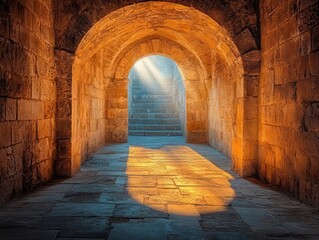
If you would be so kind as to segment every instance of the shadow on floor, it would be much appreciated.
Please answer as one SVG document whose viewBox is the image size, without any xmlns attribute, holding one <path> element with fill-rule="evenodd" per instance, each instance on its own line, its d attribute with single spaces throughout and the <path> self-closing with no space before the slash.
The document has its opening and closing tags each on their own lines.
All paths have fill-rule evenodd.
<svg viewBox="0 0 319 240">
<path fill-rule="evenodd" d="M 159 239 L 319 239 L 319 214 L 313 209 L 272 190 L 259 186 L 241 178 L 230 169 L 230 160 L 207 145 L 186 144 L 183 137 L 130 137 L 129 143 L 109 145 L 97 151 L 76 176 L 38 189 L 32 193 L 9 203 L 5 208 L 0 210 L 0 239 Z"/>
</svg>

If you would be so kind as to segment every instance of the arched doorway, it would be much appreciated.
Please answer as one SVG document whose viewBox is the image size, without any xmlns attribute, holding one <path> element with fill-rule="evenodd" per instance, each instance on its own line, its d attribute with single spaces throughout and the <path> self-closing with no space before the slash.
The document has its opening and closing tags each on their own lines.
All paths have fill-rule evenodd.
<svg viewBox="0 0 319 240">
<path fill-rule="evenodd" d="M 129 82 L 128 87 L 128 108 L 129 114 L 128 118 L 129 136 L 183 136 L 185 125 L 185 90 L 182 73 L 177 64 L 170 58 L 160 55 L 150 55 L 142 58 L 137 61 L 130 70 L 128 78 Z"/>
<path fill-rule="evenodd" d="M 69 58 L 73 63 L 71 73 L 66 71 L 65 76 L 69 81 L 65 84 L 71 87 L 71 112 L 58 118 L 58 122 L 67 122 L 71 134 L 64 139 L 58 137 L 58 162 L 57 173 L 63 175 L 69 175 L 74 173 L 88 154 L 94 151 L 107 142 L 126 142 L 128 135 L 128 84 L 127 77 L 131 66 L 141 57 L 150 54 L 160 54 L 171 57 L 181 68 L 185 76 L 186 99 L 186 113 L 187 117 L 185 131 L 188 142 L 208 143 L 233 159 L 233 168 L 243 176 L 255 174 L 255 166 L 257 143 L 257 98 L 250 97 L 247 89 L 258 80 L 255 69 L 259 66 L 259 51 L 249 51 L 255 48 L 255 44 L 252 39 L 251 46 L 242 51 L 240 44 L 236 44 L 227 30 L 211 18 L 196 9 L 177 4 L 164 2 L 145 2 L 121 8 L 103 17 L 93 25 L 77 47 L 74 60 L 67 53 L 57 51 L 57 58 Z M 70 98 L 65 98 L 65 103 L 70 105 Z M 57 129 L 62 128 L 62 124 L 58 124 Z"/>
</svg>

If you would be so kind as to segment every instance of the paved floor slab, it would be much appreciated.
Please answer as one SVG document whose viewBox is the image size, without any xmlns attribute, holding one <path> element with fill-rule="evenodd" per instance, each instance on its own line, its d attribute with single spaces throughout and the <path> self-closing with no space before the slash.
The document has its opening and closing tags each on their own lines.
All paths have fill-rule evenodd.
<svg viewBox="0 0 319 240">
<path fill-rule="evenodd" d="M 232 171 L 230 161 L 222 154 L 206 145 L 186 144 L 183 137 L 130 137 L 129 143 L 108 145 L 100 149 L 82 166 L 81 171 L 72 178 L 55 180 L 18 199 L 13 200 L 0 210 L 0 240 L 15 239 L 120 239 L 165 239 L 172 240 L 199 239 L 203 240 L 210 239 L 319 239 L 319 213 L 314 209 L 280 193 L 242 178 Z"/>
</svg>

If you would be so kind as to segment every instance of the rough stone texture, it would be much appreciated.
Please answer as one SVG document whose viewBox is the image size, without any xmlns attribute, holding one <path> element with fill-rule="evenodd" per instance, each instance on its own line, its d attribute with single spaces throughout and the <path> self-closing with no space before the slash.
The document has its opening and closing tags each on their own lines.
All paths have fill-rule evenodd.
<svg viewBox="0 0 319 240">
<path fill-rule="evenodd" d="M 298 0 L 273 1 L 267 0 L 256 1 L 246 0 L 230 0 L 202 1 L 180 0 L 166 2 L 158 1 L 104 1 L 100 0 L 84 1 L 62 1 L 42 0 L 36 1 L 0 0 L 0 182 L 1 194 L 0 205 L 12 196 L 51 178 L 54 167 L 57 175 L 72 176 L 88 156 L 106 142 L 127 142 L 127 79 L 130 68 L 138 58 L 151 54 L 161 54 L 172 58 L 180 66 L 184 76 L 185 86 L 186 111 L 185 132 L 188 142 L 208 143 L 224 153 L 231 158 L 233 169 L 242 176 L 258 175 L 266 181 L 298 196 L 301 200 L 318 207 L 319 132 L 318 111 L 319 100 L 318 67 L 319 4 L 317 0 L 302 1 Z M 259 36 L 259 24 L 261 28 L 261 40 Z M 262 52 L 260 57 L 260 39 Z"/>
<path fill-rule="evenodd" d="M 303 201 L 319 207 L 319 184 L 318 180 L 319 156 L 319 143 L 318 139 L 319 113 L 318 109 L 319 97 L 319 82 L 318 77 L 319 69 L 318 56 L 319 1 L 297 1 L 293 0 L 281 1 L 274 1 L 262 0 L 261 5 L 261 23 L 262 63 L 260 89 L 260 109 L 259 158 L 259 177 L 272 184 L 292 193 L 297 196 Z"/>
<path fill-rule="evenodd" d="M 80 168 L 81 164 L 87 159 L 88 155 L 94 152 L 106 142 L 105 138 L 106 136 L 105 132 L 106 116 L 110 113 L 106 107 L 107 99 L 107 93 L 105 86 L 103 68 L 103 56 L 100 51 L 94 55 L 90 60 L 79 66 L 73 69 L 72 94 L 72 122 L 73 126 L 72 131 L 72 163 L 75 169 L 74 169 L 72 174 Z"/>
<path fill-rule="evenodd" d="M 160 2 L 147 2 L 131 5 L 132 1 L 101 2 L 97 0 L 82 4 L 73 1 L 67 2 L 56 1 L 54 10 L 56 18 L 55 27 L 57 52 L 68 52 L 69 60 L 65 60 L 63 55 L 56 57 L 56 62 L 68 62 L 67 67 L 62 65 L 62 74 L 72 89 L 58 89 L 58 99 L 61 95 L 61 102 L 66 104 L 73 114 L 58 122 L 58 133 L 70 133 L 72 138 L 68 137 L 70 144 L 65 153 L 58 151 L 59 166 L 61 175 L 72 175 L 89 152 L 97 148 L 103 141 L 114 142 L 125 142 L 127 138 L 127 77 L 130 69 L 134 62 L 145 55 L 154 54 L 163 54 L 175 60 L 181 68 L 185 78 L 186 100 L 186 113 L 185 132 L 188 142 L 207 143 L 210 135 L 210 143 L 217 147 L 233 159 L 233 167 L 243 176 L 256 174 L 257 129 L 250 130 L 257 125 L 257 115 L 252 116 L 251 106 L 257 108 L 256 82 L 258 86 L 259 65 L 260 59 L 258 49 L 257 5 L 249 1 L 218 1 L 211 3 L 204 1 L 191 2 L 178 0 L 179 4 Z M 227 114 L 227 124 L 218 118 L 219 124 L 208 124 L 208 116 L 217 114 L 207 107 L 213 104 L 208 101 L 213 79 L 230 79 L 228 75 L 213 70 L 214 57 L 223 61 L 225 66 L 232 71 L 233 90 L 237 94 L 231 94 L 232 99 L 225 102 L 234 104 L 233 112 Z M 91 81 L 107 94 L 103 97 L 97 92 L 98 99 L 105 99 L 105 119 L 100 113 L 98 117 L 89 110 L 83 116 L 76 115 L 83 110 L 78 110 L 80 102 L 84 106 L 89 104 L 90 98 L 81 97 L 87 89 L 81 85 L 86 81 Z M 105 137 L 98 132 L 92 138 L 93 142 L 89 148 L 84 125 L 80 128 L 79 122 L 89 122 L 94 129 L 98 118 L 101 126 L 105 125 Z M 230 130 L 230 122 L 233 125 L 222 144 L 218 144 L 216 139 L 220 139 L 223 130 Z M 93 67 L 89 67 L 94 58 L 98 58 L 99 71 Z M 58 107 L 57 116 L 64 115 L 64 109 Z M 83 73 L 83 69 L 88 69 L 89 77 Z M 75 55 L 72 71 L 70 64 Z M 63 96 L 65 91 L 67 96 Z"/>
<path fill-rule="evenodd" d="M 28 191 L 36 185 L 46 181 L 52 177 L 55 142 L 55 121 L 54 116 L 56 96 L 55 98 L 54 63 L 53 55 L 54 39 L 52 4 L 52 0 L 32 1 L 0 1 L 0 129 L 0 206 L 12 197 L 24 191 Z M 49 113 L 48 106 L 52 106 Z"/>
</svg>

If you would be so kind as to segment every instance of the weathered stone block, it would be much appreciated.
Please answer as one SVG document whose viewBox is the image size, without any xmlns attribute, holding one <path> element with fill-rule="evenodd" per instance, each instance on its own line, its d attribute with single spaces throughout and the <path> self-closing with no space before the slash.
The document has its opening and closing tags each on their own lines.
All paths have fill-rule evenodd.
<svg viewBox="0 0 319 240">
<path fill-rule="evenodd" d="M 23 122 L 16 121 L 12 123 L 12 144 L 14 144 L 21 143 L 24 139 L 24 137 L 28 134 L 25 129 L 26 129 L 24 122 Z"/>
<path fill-rule="evenodd" d="M 53 101 L 44 101 L 44 118 L 51 118 L 55 115 L 56 103 Z"/>
<path fill-rule="evenodd" d="M 34 99 L 39 100 L 41 95 L 41 81 L 37 78 L 33 78 L 32 81 L 32 99 Z"/>
<path fill-rule="evenodd" d="M 28 77 L 24 77 L 13 74 L 4 74 L 4 77 L 0 80 L 4 81 L 2 82 L 3 86 L 0 91 L 2 90 L 3 91 L 3 95 L 6 96 L 13 98 L 30 98 L 31 96 L 31 81 Z"/>
<path fill-rule="evenodd" d="M 12 127 L 11 123 L 6 122 L 4 123 L 0 123 L 0 148 L 10 146 L 12 144 L 11 139 L 11 135 Z"/>
<path fill-rule="evenodd" d="M 242 54 L 251 50 L 253 50 L 257 49 L 256 43 L 249 29 L 247 28 L 246 28 L 237 35 L 234 39 L 241 54 Z"/>
<path fill-rule="evenodd" d="M 48 160 L 41 161 L 39 164 L 40 181 L 42 182 L 46 182 L 50 180 L 52 178 L 53 174 L 53 164 L 51 160 L 52 159 L 46 159 Z"/>
<path fill-rule="evenodd" d="M 283 118 L 281 120 L 282 125 L 286 127 L 296 128 L 301 126 L 302 122 L 303 114 L 303 107 L 302 105 L 292 104 L 288 104 L 282 107 L 283 114 Z"/>
<path fill-rule="evenodd" d="M 297 82 L 297 87 L 296 91 L 297 101 L 299 103 L 317 101 L 319 101 L 319 90 L 318 92 L 319 86 L 319 82 L 317 76 L 313 76 L 305 79 L 302 81 Z"/>
<path fill-rule="evenodd" d="M 6 120 L 8 121 L 12 120 L 16 120 L 17 118 L 17 100 L 9 98 L 7 98 L 6 101 Z"/>
<path fill-rule="evenodd" d="M 51 79 L 46 79 L 48 78 L 43 79 L 42 77 L 41 86 L 41 100 L 55 100 L 55 99 L 60 96 L 56 96 L 56 89 L 55 82 Z"/>
<path fill-rule="evenodd" d="M 11 64 L 12 60 L 11 51 L 10 49 L 11 45 L 9 41 L 2 37 L 0 37 L 0 60 L 1 58 L 0 72 L 3 73 L 8 70 L 11 71 Z"/>
<path fill-rule="evenodd" d="M 39 139 L 37 143 L 37 151 L 36 158 L 37 156 L 36 162 L 38 163 L 46 159 L 50 159 L 53 150 L 50 144 L 49 138 L 41 138 L 43 139 Z"/>
<path fill-rule="evenodd" d="M 294 38 L 286 42 L 281 45 L 280 46 L 280 52 L 281 58 L 285 61 L 295 57 L 299 56 L 300 48 L 300 43 L 299 38 Z"/>
<path fill-rule="evenodd" d="M 44 119 L 44 106 L 43 102 L 39 101 L 31 101 L 32 118 L 31 119 L 35 120 L 40 119 Z"/>
<path fill-rule="evenodd" d="M 38 139 L 41 139 L 47 137 L 52 137 L 52 132 L 51 119 L 46 119 L 42 120 L 38 120 L 37 123 L 37 135 Z"/>
</svg>

